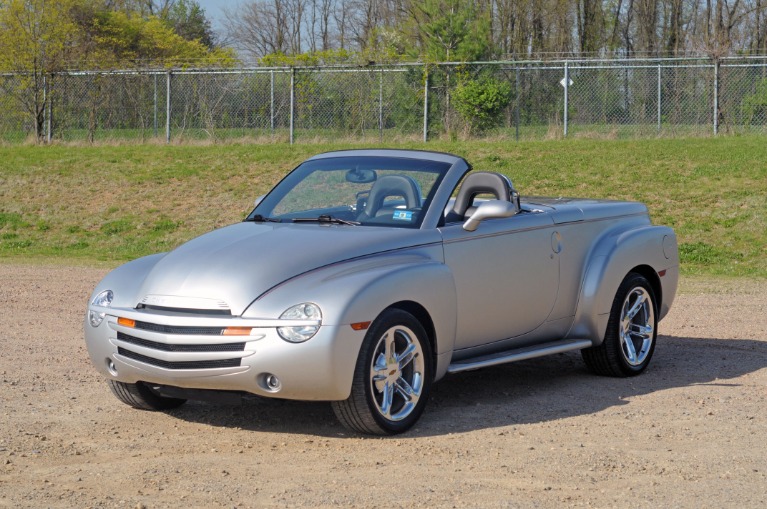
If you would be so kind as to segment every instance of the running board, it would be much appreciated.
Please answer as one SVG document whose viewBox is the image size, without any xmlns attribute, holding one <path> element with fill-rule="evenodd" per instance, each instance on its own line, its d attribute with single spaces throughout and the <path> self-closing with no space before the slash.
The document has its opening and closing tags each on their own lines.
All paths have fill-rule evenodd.
<svg viewBox="0 0 767 509">
<path fill-rule="evenodd" d="M 589 340 L 561 340 L 558 341 L 511 350 L 464 360 L 453 363 L 448 366 L 448 373 L 455 373 L 529 359 L 591 347 L 594 344 Z"/>
</svg>

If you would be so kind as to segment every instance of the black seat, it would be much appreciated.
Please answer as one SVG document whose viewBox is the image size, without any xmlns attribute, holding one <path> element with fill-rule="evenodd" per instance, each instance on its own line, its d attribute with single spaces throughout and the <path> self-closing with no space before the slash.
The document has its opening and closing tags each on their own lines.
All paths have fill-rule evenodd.
<svg viewBox="0 0 767 509">
<path fill-rule="evenodd" d="M 416 181 L 409 176 L 401 175 L 387 175 L 378 179 L 372 187 L 366 201 L 363 212 L 358 216 L 358 220 L 369 219 L 381 214 L 383 204 L 386 198 L 395 197 L 403 198 L 408 209 L 415 209 L 421 207 L 421 194 L 420 187 Z"/>
<path fill-rule="evenodd" d="M 512 185 L 507 177 L 498 173 L 492 172 L 475 172 L 466 177 L 462 184 L 456 199 L 452 210 L 446 215 L 445 222 L 448 223 L 462 221 L 472 214 L 477 208 L 473 206 L 474 200 L 478 195 L 487 194 L 491 194 L 498 200 L 511 201 Z"/>
</svg>

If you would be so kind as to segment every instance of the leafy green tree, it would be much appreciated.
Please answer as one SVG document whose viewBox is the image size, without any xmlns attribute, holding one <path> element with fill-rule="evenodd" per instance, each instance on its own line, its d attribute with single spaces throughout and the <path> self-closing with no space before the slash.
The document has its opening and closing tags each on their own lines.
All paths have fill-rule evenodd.
<svg viewBox="0 0 767 509">
<path fill-rule="evenodd" d="M 490 55 L 492 47 L 490 33 L 491 21 L 490 12 L 479 7 L 477 2 L 462 0 L 426 0 L 422 2 L 409 2 L 410 22 L 405 24 L 404 28 L 409 38 L 417 43 L 411 50 L 417 52 L 417 56 L 427 61 L 434 62 L 459 61 L 474 61 L 484 59 Z"/>
<path fill-rule="evenodd" d="M 220 48 L 210 50 L 201 40 L 187 40 L 174 31 L 166 22 L 154 16 L 146 18 L 131 16 L 121 11 L 97 11 L 83 28 L 89 35 L 85 38 L 92 41 L 92 60 L 100 67 L 129 66 L 156 66 L 175 67 L 191 65 L 196 66 L 226 66 L 236 63 L 233 50 Z"/>
<path fill-rule="evenodd" d="M 154 15 L 146 15 L 126 9 L 113 9 L 103 0 L 0 0 L 0 71 L 14 72 L 17 79 L 5 81 L 6 93 L 10 93 L 18 105 L 18 111 L 31 117 L 37 139 L 42 139 L 45 132 L 46 107 L 55 95 L 55 74 L 65 70 L 75 68 L 100 69 L 134 67 L 229 66 L 236 63 L 233 49 L 211 48 L 200 38 L 187 40 L 176 32 L 176 27 Z M 181 0 L 174 5 L 177 10 L 167 10 L 179 23 L 190 21 L 191 26 L 205 18 L 195 1 Z"/>
<path fill-rule="evenodd" d="M 189 41 L 198 41 L 211 50 L 215 48 L 215 40 L 210 21 L 206 17 L 205 12 L 196 0 L 177 0 L 162 14 L 162 19 L 167 22 L 179 36 Z"/>
<path fill-rule="evenodd" d="M 71 21 L 70 12 L 81 0 L 6 0 L 0 4 L 0 70 L 18 73 L 19 81 L 12 92 L 25 112 L 33 117 L 35 134 L 38 139 L 43 138 L 46 86 L 46 77 L 51 73 L 64 69 L 75 51 L 75 42 L 77 38 L 77 26 Z"/>
</svg>

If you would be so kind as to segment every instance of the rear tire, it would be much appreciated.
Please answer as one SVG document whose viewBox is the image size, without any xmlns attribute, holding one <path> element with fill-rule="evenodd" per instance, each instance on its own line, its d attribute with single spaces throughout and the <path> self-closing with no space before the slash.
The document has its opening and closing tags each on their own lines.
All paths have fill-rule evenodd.
<svg viewBox="0 0 767 509">
<path fill-rule="evenodd" d="M 187 400 L 183 399 L 163 397 L 158 394 L 149 386 L 141 381 L 134 384 L 120 382 L 112 380 L 108 380 L 109 387 L 116 398 L 122 402 L 130 406 L 138 409 L 158 411 L 176 408 L 184 404 Z"/>
<path fill-rule="evenodd" d="M 405 432 L 417 422 L 427 402 L 434 373 L 431 346 L 424 328 L 417 319 L 407 312 L 397 309 L 388 309 L 379 316 L 368 330 L 356 364 L 351 393 L 347 400 L 332 402 L 332 407 L 339 421 L 349 430 L 365 434 L 390 435 Z"/>
<path fill-rule="evenodd" d="M 657 334 L 657 305 L 652 287 L 642 275 L 635 273 L 629 273 L 619 287 L 612 305 L 604 341 L 600 345 L 581 350 L 582 356 L 588 368 L 596 374 L 617 377 L 625 377 L 638 375 L 646 369 L 654 352 Z"/>
</svg>

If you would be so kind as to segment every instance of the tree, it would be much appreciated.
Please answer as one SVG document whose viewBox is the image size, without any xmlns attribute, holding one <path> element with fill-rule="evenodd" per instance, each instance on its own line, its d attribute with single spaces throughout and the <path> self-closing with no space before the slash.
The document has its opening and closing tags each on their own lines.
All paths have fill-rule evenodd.
<svg viewBox="0 0 767 509">
<path fill-rule="evenodd" d="M 38 139 L 42 139 L 44 131 L 47 79 L 52 73 L 66 68 L 72 55 L 76 52 L 76 45 L 78 32 L 77 27 L 71 20 L 70 11 L 81 2 L 77 0 L 8 0 L 0 5 L 0 69 L 18 73 L 19 81 L 13 93 L 25 111 L 32 116 L 35 134 Z"/>
<path fill-rule="evenodd" d="M 225 10 L 225 25 L 230 38 L 239 50 L 256 59 L 271 54 L 300 53 L 300 48 L 293 48 L 290 44 L 291 38 L 288 33 L 289 29 L 286 0 L 258 0 L 243 3 L 239 5 L 236 11 Z"/>
<path fill-rule="evenodd" d="M 422 2 L 410 1 L 408 8 L 410 18 L 409 35 L 418 45 L 414 48 L 421 58 L 432 62 L 480 60 L 489 56 L 491 51 L 489 11 L 478 8 L 475 3 L 462 0 L 427 0 Z"/>
<path fill-rule="evenodd" d="M 215 47 L 214 35 L 212 30 L 210 21 L 206 17 L 205 12 L 196 0 L 177 0 L 171 4 L 160 17 L 169 24 L 178 35 L 189 41 L 198 41 L 210 50 Z"/>
</svg>

